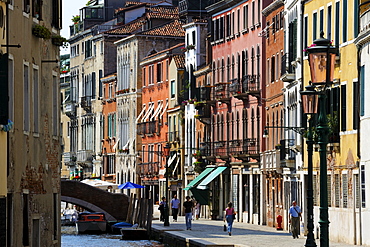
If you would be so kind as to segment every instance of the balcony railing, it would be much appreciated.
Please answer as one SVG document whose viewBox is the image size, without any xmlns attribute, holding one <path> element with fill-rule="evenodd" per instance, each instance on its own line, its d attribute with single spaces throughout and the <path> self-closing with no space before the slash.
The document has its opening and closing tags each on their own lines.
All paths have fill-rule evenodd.
<svg viewBox="0 0 370 247">
<path fill-rule="evenodd" d="M 274 170 L 282 168 L 282 166 L 280 160 L 280 154 L 281 150 L 275 150 L 271 151 L 268 151 L 261 154 L 261 159 L 262 169 L 269 170 Z"/>
<path fill-rule="evenodd" d="M 243 76 L 242 81 L 242 93 L 251 93 L 249 94 L 259 93 L 260 89 L 260 75 L 258 74 L 256 75 L 247 75 Z"/>
<path fill-rule="evenodd" d="M 215 156 L 217 156 L 224 157 L 229 156 L 229 150 L 227 141 L 217 141 L 215 142 L 214 143 L 214 152 Z"/>
<path fill-rule="evenodd" d="M 259 144 L 257 138 L 247 138 L 243 140 L 234 140 L 230 141 L 230 151 L 231 155 L 238 157 L 244 156 L 248 157 L 253 156 L 258 156 L 259 154 Z"/>
<path fill-rule="evenodd" d="M 93 156 L 92 155 L 94 154 L 92 150 L 81 150 L 77 151 L 77 162 L 82 163 L 91 163 L 93 159 Z"/>
<path fill-rule="evenodd" d="M 222 102 L 228 102 L 230 100 L 229 83 L 226 83 L 223 82 L 216 84 L 214 89 L 215 91 L 215 99 Z"/>
<path fill-rule="evenodd" d="M 292 81 L 295 79 L 294 74 L 294 68 L 292 64 L 291 65 L 291 61 L 287 61 L 288 59 L 288 54 L 284 54 L 281 58 L 281 74 L 282 80 L 288 82 L 288 81 Z"/>
<path fill-rule="evenodd" d="M 64 105 L 64 112 L 67 116 L 72 117 L 74 117 L 76 114 L 76 104 L 71 102 L 66 102 Z"/>
<path fill-rule="evenodd" d="M 159 173 L 159 162 L 145 162 L 147 163 L 143 163 L 139 164 L 140 170 L 140 175 L 142 176 L 149 177 L 153 177 L 158 175 Z"/>
<path fill-rule="evenodd" d="M 214 100 L 213 93 L 214 92 L 212 87 L 202 87 L 198 88 L 200 89 L 200 101 L 212 101 Z"/>
<path fill-rule="evenodd" d="M 146 122 L 138 123 L 137 126 L 137 131 L 139 135 L 152 135 L 159 132 L 159 123 L 156 119 L 155 121 Z"/>
<path fill-rule="evenodd" d="M 91 98 L 93 97 L 89 96 L 84 96 L 82 97 L 81 98 L 81 106 L 86 112 L 90 112 L 91 110 Z"/>
</svg>

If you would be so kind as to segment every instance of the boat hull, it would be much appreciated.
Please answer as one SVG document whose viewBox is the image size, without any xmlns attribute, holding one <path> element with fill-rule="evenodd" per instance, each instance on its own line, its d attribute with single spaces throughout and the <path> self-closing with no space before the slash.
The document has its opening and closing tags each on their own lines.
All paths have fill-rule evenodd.
<svg viewBox="0 0 370 247">
<path fill-rule="evenodd" d="M 105 221 L 84 221 L 80 222 L 76 222 L 76 228 L 78 233 L 93 232 L 106 232 L 107 224 Z"/>
</svg>

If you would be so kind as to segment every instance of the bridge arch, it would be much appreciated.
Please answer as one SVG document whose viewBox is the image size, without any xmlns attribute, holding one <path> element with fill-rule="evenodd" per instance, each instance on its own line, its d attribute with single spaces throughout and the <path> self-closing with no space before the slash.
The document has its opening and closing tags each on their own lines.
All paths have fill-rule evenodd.
<svg viewBox="0 0 370 247">
<path fill-rule="evenodd" d="M 100 212 L 104 212 L 108 221 L 125 221 L 129 205 L 129 198 L 127 195 L 119 193 L 111 193 L 89 185 L 81 182 L 69 180 L 61 180 L 61 200 L 70 203 L 80 206 L 90 211 Z"/>
</svg>

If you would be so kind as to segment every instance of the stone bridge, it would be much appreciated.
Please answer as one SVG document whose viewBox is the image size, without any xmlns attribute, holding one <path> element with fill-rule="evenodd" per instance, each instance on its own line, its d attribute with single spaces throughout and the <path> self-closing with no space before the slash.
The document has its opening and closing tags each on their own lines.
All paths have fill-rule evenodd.
<svg viewBox="0 0 370 247">
<path fill-rule="evenodd" d="M 125 221 L 129 205 L 129 198 L 127 195 L 118 193 L 111 193 L 95 187 L 77 181 L 67 180 L 61 180 L 61 201 L 71 203 L 82 207 L 89 211 L 96 212 L 104 212 L 108 221 Z"/>
</svg>

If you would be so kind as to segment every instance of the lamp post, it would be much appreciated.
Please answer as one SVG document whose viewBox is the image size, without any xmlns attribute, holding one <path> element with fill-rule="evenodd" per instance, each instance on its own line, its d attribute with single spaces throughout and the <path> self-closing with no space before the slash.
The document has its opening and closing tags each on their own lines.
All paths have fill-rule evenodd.
<svg viewBox="0 0 370 247">
<path fill-rule="evenodd" d="M 166 158 L 165 171 L 166 184 L 165 187 L 165 194 L 167 203 L 165 204 L 167 205 L 164 209 L 164 226 L 169 226 L 169 202 L 170 204 L 168 189 L 169 176 L 168 172 L 168 159 L 170 150 L 170 146 L 169 143 L 165 143 L 167 144 L 163 147 L 163 153 Z"/>
<path fill-rule="evenodd" d="M 305 245 L 307 247 L 316 247 L 315 239 L 313 232 L 314 228 L 313 199 L 313 164 L 312 160 L 313 152 L 313 146 L 314 140 L 313 142 L 312 119 L 312 115 L 317 113 L 317 96 L 314 85 L 310 85 L 306 87 L 306 91 L 301 92 L 303 108 L 303 111 L 306 115 L 307 113 L 308 123 L 309 121 L 306 144 L 307 142 L 307 162 L 308 170 L 307 193 L 307 214 L 308 222 L 307 226 L 308 232 Z"/>
<path fill-rule="evenodd" d="M 309 61 L 312 85 L 313 85 L 318 96 L 318 102 L 319 106 L 318 113 L 317 128 L 319 149 L 320 165 L 320 215 L 319 219 L 320 229 L 320 247 L 329 247 L 329 231 L 328 208 L 327 177 L 327 172 L 326 149 L 328 141 L 329 128 L 326 113 L 326 89 L 331 83 L 333 79 L 334 69 L 335 57 L 339 50 L 331 45 L 330 40 L 323 38 L 323 32 L 321 32 L 320 38 L 314 41 L 314 45 L 306 49 L 307 50 Z"/>
</svg>

